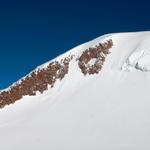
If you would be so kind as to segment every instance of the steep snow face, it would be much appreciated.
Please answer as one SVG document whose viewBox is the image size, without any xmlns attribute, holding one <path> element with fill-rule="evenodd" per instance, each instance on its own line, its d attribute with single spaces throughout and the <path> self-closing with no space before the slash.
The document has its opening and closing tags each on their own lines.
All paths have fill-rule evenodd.
<svg viewBox="0 0 150 150">
<path fill-rule="evenodd" d="M 150 97 L 149 93 L 150 85 L 150 75 L 149 68 L 150 64 L 149 59 L 149 46 L 150 32 L 138 32 L 136 33 L 121 33 L 105 35 L 75 48 L 58 57 L 54 60 L 58 61 L 70 55 L 74 55 L 74 58 L 70 62 L 68 72 L 62 80 L 57 80 L 53 88 L 49 86 L 47 90 L 42 94 L 38 92 L 36 96 L 25 96 L 19 101 L 0 110 L 0 141 L 1 149 L 5 150 L 12 149 L 18 150 L 21 149 L 28 149 L 47 150 L 51 149 L 60 150 L 64 149 L 67 150 L 90 150 L 92 149 L 97 150 L 101 149 L 108 150 L 142 150 L 140 149 L 149 150 L 150 148 Z M 109 54 L 108 54 L 101 70 L 98 74 L 91 75 L 82 73 L 77 61 L 84 51 L 89 48 L 91 48 L 110 39 L 114 42 Z M 46 68 L 51 61 L 37 68 Z M 92 65 L 96 62 L 95 58 L 88 63 Z"/>
</svg>

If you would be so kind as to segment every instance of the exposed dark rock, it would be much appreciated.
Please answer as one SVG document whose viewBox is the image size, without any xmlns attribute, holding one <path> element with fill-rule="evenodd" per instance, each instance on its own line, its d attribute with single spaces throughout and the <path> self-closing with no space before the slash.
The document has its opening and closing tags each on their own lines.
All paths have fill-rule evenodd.
<svg viewBox="0 0 150 150">
<path fill-rule="evenodd" d="M 40 69 L 37 71 L 32 72 L 32 73 L 23 79 L 22 79 L 20 83 L 13 86 L 12 86 L 10 90 L 1 92 L 0 95 L 0 108 L 2 108 L 6 105 L 12 104 L 18 100 L 20 100 L 22 97 L 27 95 L 32 96 L 36 95 L 37 90 L 38 91 L 41 93 L 48 89 L 48 86 L 49 84 L 52 88 L 57 79 L 60 79 L 61 81 L 68 72 L 69 66 L 69 62 L 72 60 L 73 56 L 69 56 L 59 61 L 61 62 L 55 61 L 50 63 L 47 67 L 48 68 Z"/>
<path fill-rule="evenodd" d="M 99 72 L 102 68 L 103 65 L 105 61 L 106 56 L 109 54 L 109 50 L 113 45 L 113 43 L 111 39 L 105 42 L 106 43 L 101 43 L 95 47 L 94 48 L 90 48 L 84 51 L 80 57 L 78 63 L 78 65 L 81 70 L 81 71 L 84 75 L 88 74 L 92 75 L 90 74 L 95 74 L 99 73 Z M 90 62 L 93 60 L 92 65 Z"/>
<path fill-rule="evenodd" d="M 48 85 L 50 85 L 52 89 L 57 79 L 62 80 L 68 72 L 69 68 L 69 64 L 72 59 L 73 59 L 74 55 L 69 55 L 69 56 L 59 61 L 54 61 L 50 63 L 49 64 L 46 68 L 40 69 L 36 71 L 34 71 L 24 78 L 18 83 L 12 86 L 11 86 L 10 90 L 8 90 L 0 92 L 0 108 L 2 108 L 7 105 L 12 104 L 21 99 L 22 97 L 27 95 L 32 96 L 36 95 L 36 91 L 42 93 L 48 89 Z M 84 51 L 77 61 L 78 61 L 78 65 L 84 75 L 89 74 L 89 75 L 94 74 L 98 74 L 100 70 L 101 70 L 106 57 L 109 53 L 109 49 L 113 46 L 113 43 L 111 39 L 104 43 L 100 44 L 93 48 L 90 48 Z"/>
</svg>

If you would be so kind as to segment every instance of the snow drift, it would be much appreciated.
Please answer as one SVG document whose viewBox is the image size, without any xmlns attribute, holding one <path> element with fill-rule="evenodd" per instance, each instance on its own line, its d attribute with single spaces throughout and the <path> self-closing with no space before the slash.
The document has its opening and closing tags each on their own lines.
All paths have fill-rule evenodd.
<svg viewBox="0 0 150 150">
<path fill-rule="evenodd" d="M 119 150 L 142 150 L 150 150 L 150 98 L 149 94 L 150 84 L 150 32 L 137 32 L 135 33 L 124 33 L 108 34 L 74 48 L 41 66 L 19 81 L 1 92 L 0 101 L 1 107 L 6 106 L 0 110 L 0 141 L 1 149 L 38 149 L 73 150 L 97 150 L 101 149 L 108 150 L 118 149 Z M 12 99 L 12 95 L 8 97 L 6 95 L 10 94 L 12 89 L 17 86 L 13 92 L 13 97 L 17 91 L 23 95 L 14 101 Z M 18 86 L 23 82 L 26 89 L 30 89 L 31 93 L 26 92 L 29 90 L 19 90 L 23 87 Z M 34 76 L 38 78 L 40 82 L 36 82 L 29 78 Z M 50 67 L 52 69 L 45 75 L 45 70 Z M 44 84 L 44 89 L 38 88 Z M 44 75 L 37 75 L 42 71 Z M 50 73 L 53 69 L 54 76 Z M 3 93 L 7 93 L 4 97 Z M 51 64 L 56 63 L 54 66 Z M 28 79 L 25 83 L 26 78 Z"/>
</svg>

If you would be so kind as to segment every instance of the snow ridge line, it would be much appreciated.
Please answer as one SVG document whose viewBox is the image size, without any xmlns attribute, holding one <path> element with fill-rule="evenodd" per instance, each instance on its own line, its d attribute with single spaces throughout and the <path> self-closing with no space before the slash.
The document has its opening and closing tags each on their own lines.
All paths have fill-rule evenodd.
<svg viewBox="0 0 150 150">
<path fill-rule="evenodd" d="M 68 56 L 64 58 L 59 61 L 53 60 L 55 61 L 50 62 L 46 68 L 42 68 L 34 71 L 24 78 L 23 78 L 17 83 L 11 86 L 9 90 L 5 90 L 0 93 L 0 108 L 2 108 L 6 106 L 7 105 L 13 104 L 25 96 L 35 96 L 37 92 L 43 93 L 44 91 L 48 90 L 48 88 L 49 84 L 51 88 L 53 88 L 57 80 L 61 80 L 60 81 L 64 78 L 67 73 L 68 75 L 70 61 L 76 56 L 74 55 L 68 55 Z M 103 43 L 100 43 L 93 48 L 90 48 L 83 51 L 80 57 L 76 60 L 78 63 L 79 68 L 81 69 L 81 73 L 85 75 L 90 74 L 88 75 L 98 74 L 102 68 L 103 65 L 105 61 L 107 54 L 109 54 L 109 50 L 113 45 L 113 43 L 111 39 Z M 90 62 L 94 59 L 94 62 L 91 66 Z"/>
</svg>

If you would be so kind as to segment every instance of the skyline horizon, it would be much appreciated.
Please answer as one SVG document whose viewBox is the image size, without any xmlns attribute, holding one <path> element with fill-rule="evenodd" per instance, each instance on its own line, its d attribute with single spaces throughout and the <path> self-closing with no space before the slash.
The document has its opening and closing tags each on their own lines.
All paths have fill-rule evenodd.
<svg viewBox="0 0 150 150">
<path fill-rule="evenodd" d="M 133 32 L 150 31 L 148 14 L 150 14 L 150 10 L 149 8 L 150 2 L 145 0 L 141 2 L 135 2 L 127 0 L 122 2 L 113 1 L 103 1 L 101 2 L 97 0 L 89 1 L 90 0 L 84 1 L 86 0 L 69 1 L 65 0 L 61 1 L 35 0 L 31 0 L 23 1 L 15 0 L 13 1 L 7 0 L 0 3 L 0 47 L 1 51 L 0 60 L 0 67 L 1 71 L 0 80 L 0 89 L 4 89 L 27 74 L 31 71 L 38 66 L 79 45 L 89 41 L 98 37 L 102 35 L 112 33 Z"/>
</svg>

